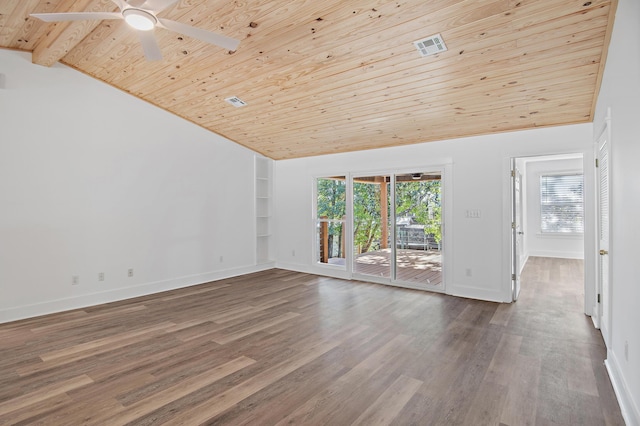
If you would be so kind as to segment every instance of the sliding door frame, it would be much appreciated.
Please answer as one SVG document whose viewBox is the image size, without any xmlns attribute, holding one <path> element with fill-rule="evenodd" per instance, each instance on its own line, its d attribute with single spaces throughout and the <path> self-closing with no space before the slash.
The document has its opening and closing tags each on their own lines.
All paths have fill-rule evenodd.
<svg viewBox="0 0 640 426">
<path fill-rule="evenodd" d="M 400 287 L 445 293 L 452 266 L 452 260 L 451 251 L 453 239 L 453 234 L 450 225 L 452 221 L 452 177 L 451 164 L 440 164 L 423 165 L 406 168 L 402 168 L 378 170 L 364 170 L 347 173 L 347 207 L 346 230 L 347 234 L 346 243 L 350 247 L 346 251 L 346 257 L 347 271 L 351 279 L 377 283 Z M 396 176 L 417 172 L 441 172 L 441 209 L 442 247 L 441 251 L 442 261 L 442 279 L 440 285 L 417 285 L 404 281 L 397 281 L 396 276 L 396 217 L 395 192 Z M 353 268 L 354 256 L 354 245 L 353 224 L 354 220 L 353 207 L 353 179 L 367 176 L 390 176 L 390 186 L 391 190 L 389 194 L 391 212 L 390 216 L 391 262 L 391 278 L 385 278 L 355 273 Z"/>
</svg>

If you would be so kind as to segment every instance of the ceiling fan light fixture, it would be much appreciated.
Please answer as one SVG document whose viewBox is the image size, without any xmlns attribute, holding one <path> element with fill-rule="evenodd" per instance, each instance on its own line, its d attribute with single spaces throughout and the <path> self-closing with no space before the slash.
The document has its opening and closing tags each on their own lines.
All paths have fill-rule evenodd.
<svg viewBox="0 0 640 426">
<path fill-rule="evenodd" d="M 151 30 L 156 26 L 157 20 L 154 15 L 150 13 L 143 10 L 131 8 L 129 9 L 125 9 L 122 14 L 126 23 L 136 30 L 147 31 Z"/>
</svg>

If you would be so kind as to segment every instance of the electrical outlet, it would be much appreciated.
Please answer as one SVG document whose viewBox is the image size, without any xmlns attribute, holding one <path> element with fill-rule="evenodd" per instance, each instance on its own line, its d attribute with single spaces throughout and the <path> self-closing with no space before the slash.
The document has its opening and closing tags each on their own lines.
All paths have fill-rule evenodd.
<svg viewBox="0 0 640 426">
<path fill-rule="evenodd" d="M 133 268 L 129 268 L 127 272 L 128 277 L 133 277 L 134 275 L 134 270 Z"/>
<path fill-rule="evenodd" d="M 295 250 L 292 250 L 292 257 L 295 257 L 296 255 L 296 254 Z"/>
<path fill-rule="evenodd" d="M 223 263 L 224 259 L 224 257 L 222 256 L 219 257 L 219 262 L 222 263 Z"/>
<path fill-rule="evenodd" d="M 99 281 L 103 281 L 105 280 L 105 276 L 104 272 L 100 272 L 98 275 L 98 279 Z"/>
<path fill-rule="evenodd" d="M 472 270 L 471 268 L 467 268 L 465 271 L 467 277 L 471 277 L 472 275 Z"/>
<path fill-rule="evenodd" d="M 72 285 L 78 285 L 79 283 L 79 276 L 77 275 L 73 275 L 72 278 Z"/>
</svg>

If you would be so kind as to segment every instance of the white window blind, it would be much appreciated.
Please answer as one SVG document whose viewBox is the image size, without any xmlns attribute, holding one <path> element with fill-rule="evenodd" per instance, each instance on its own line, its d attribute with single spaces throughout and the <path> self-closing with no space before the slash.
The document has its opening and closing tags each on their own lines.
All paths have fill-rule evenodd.
<svg viewBox="0 0 640 426">
<path fill-rule="evenodd" d="M 583 174 L 565 174 L 563 175 L 542 175 L 540 182 L 541 212 L 541 232 L 546 233 L 583 233 L 584 229 L 583 184 Z"/>
</svg>

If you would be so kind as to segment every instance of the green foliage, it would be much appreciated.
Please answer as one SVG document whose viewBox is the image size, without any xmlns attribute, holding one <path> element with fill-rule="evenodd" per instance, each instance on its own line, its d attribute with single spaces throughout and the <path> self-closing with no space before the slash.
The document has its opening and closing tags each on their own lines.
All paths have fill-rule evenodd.
<svg viewBox="0 0 640 426">
<path fill-rule="evenodd" d="M 346 214 L 346 187 L 345 180 L 329 179 L 317 179 L 317 192 L 318 196 L 317 205 L 317 214 L 318 218 L 323 217 L 330 219 L 342 220 L 344 215 Z"/>
<path fill-rule="evenodd" d="M 317 217 L 335 220 L 343 220 L 346 213 L 346 180 L 323 178 L 317 179 Z M 341 223 L 330 222 L 327 227 L 328 249 L 328 257 L 344 257 L 342 250 L 343 227 Z"/>
<path fill-rule="evenodd" d="M 424 232 L 432 236 L 437 243 L 441 243 L 441 183 L 438 179 L 429 181 L 401 182 L 396 183 L 396 218 L 411 217 L 415 223 L 424 225 Z M 380 197 L 380 184 L 353 182 L 354 220 L 354 244 L 359 254 L 380 248 L 381 230 L 380 216 L 381 212 Z M 318 191 L 317 210 L 318 218 L 325 217 L 329 219 L 342 220 L 346 210 L 346 186 L 344 180 L 332 179 L 318 179 L 317 184 Z M 331 232 L 334 238 L 339 237 Z"/>
<path fill-rule="evenodd" d="M 441 180 L 432 180 L 430 181 L 400 182 L 396 184 L 396 217 L 412 217 L 416 223 L 424 225 L 424 232 L 429 235 L 433 236 L 436 242 L 440 242 L 442 237 L 441 232 Z"/>
<path fill-rule="evenodd" d="M 375 241 L 379 241 L 381 237 L 380 218 L 380 185 L 365 183 L 354 182 L 353 187 L 354 219 L 354 244 L 357 249 L 357 253 L 363 253 L 368 252 Z"/>
</svg>

